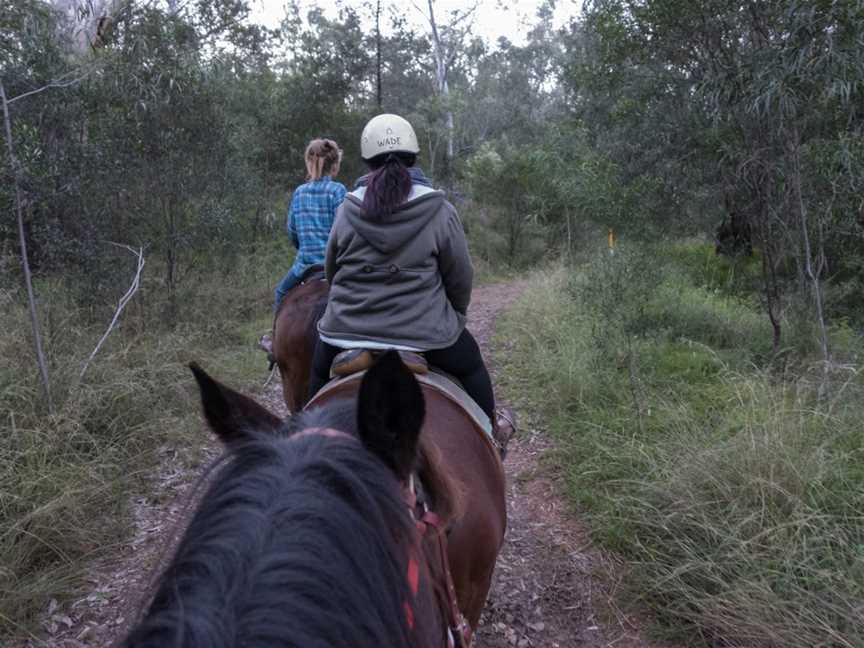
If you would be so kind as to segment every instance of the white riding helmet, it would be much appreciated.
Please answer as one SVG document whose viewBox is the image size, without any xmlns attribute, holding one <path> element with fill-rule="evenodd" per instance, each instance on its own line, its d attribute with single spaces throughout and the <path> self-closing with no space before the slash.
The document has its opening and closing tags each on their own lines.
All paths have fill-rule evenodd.
<svg viewBox="0 0 864 648">
<path fill-rule="evenodd" d="M 383 153 L 399 152 L 416 154 L 420 151 L 416 135 L 410 123 L 400 116 L 393 114 L 381 114 L 371 119 L 364 128 L 361 137 L 361 155 L 363 159 L 369 160 Z"/>
</svg>

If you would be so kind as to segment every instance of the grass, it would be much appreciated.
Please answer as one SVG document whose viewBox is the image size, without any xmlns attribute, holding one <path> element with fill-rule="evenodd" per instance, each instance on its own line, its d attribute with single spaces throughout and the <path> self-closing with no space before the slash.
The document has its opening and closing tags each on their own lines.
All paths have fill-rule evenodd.
<svg viewBox="0 0 864 648">
<path fill-rule="evenodd" d="M 69 282 L 41 281 L 38 290 L 55 410 L 53 416 L 46 411 L 32 355 L 29 324 L 21 292 L 10 289 L 0 291 L 0 413 L 0 641 L 39 632 L 38 621 L 52 599 L 65 600 L 81 591 L 87 565 L 124 542 L 131 528 L 127 505 L 133 494 L 144 489 L 160 447 L 169 446 L 193 460 L 202 444 L 196 391 L 186 364 L 194 359 L 228 383 L 249 385 L 265 376 L 263 355 L 253 347 L 258 335 L 271 326 L 272 287 L 290 265 L 291 255 L 281 242 L 262 246 L 255 255 L 242 256 L 227 269 L 213 269 L 190 278 L 180 285 L 173 305 L 162 289 L 158 262 L 148 263 L 142 287 L 82 380 L 80 369 L 111 317 L 113 304 L 93 305 L 72 299 L 78 286 Z M 173 312 L 174 322 L 167 325 L 164 316 Z"/>
<path fill-rule="evenodd" d="M 782 373 L 769 361 L 770 329 L 745 288 L 711 279 L 719 275 L 709 267 L 693 272 L 693 259 L 713 265 L 697 250 L 667 255 L 660 269 L 643 266 L 660 254 L 622 251 L 616 260 L 597 256 L 585 265 L 535 277 L 521 302 L 499 328 L 499 335 L 516 342 L 503 376 L 507 388 L 540 403 L 559 447 L 551 457 L 568 498 L 589 523 L 597 541 L 628 560 L 628 594 L 654 610 L 657 631 L 674 636 L 686 644 L 768 647 L 864 646 L 864 427 L 864 378 L 860 363 L 864 342 L 841 325 L 832 331 L 838 363 L 826 379 L 822 367 L 801 356 Z"/>
</svg>

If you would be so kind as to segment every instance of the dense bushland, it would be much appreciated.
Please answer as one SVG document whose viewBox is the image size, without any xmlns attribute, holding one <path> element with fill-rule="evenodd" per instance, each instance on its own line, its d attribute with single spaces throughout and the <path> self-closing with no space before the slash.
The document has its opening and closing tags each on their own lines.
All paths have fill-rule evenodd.
<svg viewBox="0 0 864 648">
<path fill-rule="evenodd" d="M 271 30 L 251 22 L 247 2 L 130 2 L 59 0 L 15 0 L 0 14 L 0 81 L 3 91 L 0 209 L 10 217 L 0 220 L 0 425 L 0 637 L 38 632 L 40 616 L 52 600 L 74 596 L 89 563 L 107 555 L 128 536 L 130 495 L 144 487 L 163 450 L 193 462 L 201 440 L 194 394 L 185 364 L 195 358 L 229 381 L 244 384 L 264 377 L 265 362 L 253 342 L 270 327 L 272 288 L 293 260 L 283 228 L 290 190 L 304 179 L 303 150 L 312 137 L 331 136 L 345 149 L 340 179 L 350 186 L 364 170 L 359 159 L 359 132 L 370 115 L 390 110 L 413 122 L 423 146 L 421 166 L 458 203 L 474 246 L 479 278 L 497 276 L 502 259 L 521 265 L 531 260 L 499 226 L 514 215 L 467 195 L 466 160 L 483 144 L 517 128 L 514 145 L 526 146 L 542 131 L 537 116 L 562 113 L 550 61 L 562 39 L 551 29 L 551 12 L 542 12 L 527 44 L 491 46 L 471 36 L 467 16 L 443 14 L 436 34 L 417 32 L 395 7 L 383 2 L 376 34 L 367 5 L 346 3 L 333 13 L 288 2 L 281 26 Z M 130 249 L 144 254 L 140 284 L 101 349 L 80 375 L 138 269 Z M 46 397 L 33 347 L 39 330 L 53 408 Z M 439 83 L 435 37 L 446 53 L 447 88 Z M 29 319 L 25 270 L 31 270 L 37 330 Z M 531 229 L 534 251 L 546 246 L 545 231 Z M 30 255 L 25 269 L 22 242 Z"/>
<path fill-rule="evenodd" d="M 760 251 L 760 290 L 763 309 L 772 326 L 772 349 L 776 354 L 789 343 L 784 326 L 790 306 L 812 325 L 820 343 L 823 360 L 831 360 L 826 327 L 837 316 L 861 318 L 860 268 L 864 231 L 860 199 L 862 176 L 864 41 L 861 36 L 864 13 L 861 3 L 797 0 L 689 2 L 685 0 L 596 0 L 586 3 L 583 20 L 570 31 L 562 78 L 591 151 L 608 162 L 619 189 L 612 193 L 630 197 L 624 228 L 688 234 L 716 231 L 727 246 L 736 233 L 742 240 L 738 252 L 746 253 L 751 242 Z"/>
<path fill-rule="evenodd" d="M 861 404 L 861 330 L 864 325 L 864 120 L 864 10 L 859 2 L 799 0 L 591 0 L 579 20 L 555 30 L 555 2 L 539 2 L 536 19 L 520 45 L 504 38 L 491 45 L 471 34 L 471 11 L 438 12 L 437 30 L 414 28 L 398 3 L 343 2 L 332 12 L 290 1 L 276 30 L 253 24 L 246 1 L 12 0 L 0 15 L 0 75 L 11 138 L 1 129 L 0 238 L 0 483 L 0 634 L 29 632 L 48 599 L 73 592 L 87 561 L 124 537 L 126 500 L 155 461 L 155 448 L 193 446 L 194 409 L 183 364 L 195 356 L 230 380 L 245 382 L 262 366 L 251 345 L 269 325 L 270 290 L 292 261 L 283 228 L 288 193 L 304 179 L 302 152 L 311 137 L 333 136 L 345 150 L 341 178 L 348 186 L 363 172 L 357 135 L 370 115 L 391 110 L 411 120 L 422 143 L 421 165 L 461 211 L 481 280 L 563 260 L 510 323 L 517 340 L 516 366 L 557 402 L 553 423 L 562 440 L 562 468 L 580 502 L 595 516 L 597 535 L 635 562 L 635 577 L 663 619 L 737 644 L 804 645 L 859 640 L 852 613 L 860 608 L 860 436 L 853 424 Z M 144 250 L 142 284 L 82 379 L 81 370 L 135 273 L 135 262 L 123 246 Z M 42 331 L 54 412 L 40 389 L 21 242 L 30 252 L 35 314 Z M 609 232 L 623 241 L 612 256 L 605 247 Z M 589 239 L 603 252 L 586 258 L 580 250 Z M 715 243 L 733 255 L 728 260 L 714 256 Z"/>
<path fill-rule="evenodd" d="M 771 328 L 749 286 L 758 273 L 758 262 L 718 259 L 710 246 L 698 243 L 621 246 L 611 255 L 598 235 L 596 250 L 579 263 L 539 274 L 500 332 L 513 350 L 506 372 L 514 396 L 543 405 L 544 417 L 558 442 L 552 461 L 572 502 L 587 518 L 597 540 L 626 559 L 630 595 L 654 611 L 662 627 L 688 644 L 767 646 L 854 646 L 864 641 L 861 606 L 864 595 L 864 472 L 864 432 L 859 424 L 864 410 L 864 339 L 841 324 L 829 330 L 836 361 L 825 371 L 814 336 L 802 334 L 798 348 L 776 357 L 771 350 Z"/>
<path fill-rule="evenodd" d="M 52 599 L 63 600 L 79 588 L 88 562 L 104 556 L 128 538 L 131 495 L 146 487 L 149 475 L 166 454 L 180 453 L 180 463 L 195 463 L 201 455 L 197 450 L 209 443 L 200 423 L 198 399 L 187 364 L 194 359 L 231 383 L 252 386 L 266 375 L 262 356 L 255 348 L 256 337 L 270 326 L 271 287 L 281 276 L 288 251 L 282 245 L 245 253 L 233 269 L 209 267 L 189 280 L 188 288 L 175 297 L 181 305 L 175 315 L 180 324 L 172 326 L 160 315 L 173 307 L 157 273 L 145 278 L 137 296 L 82 378 L 81 369 L 109 322 L 93 319 L 60 281 L 39 284 L 55 412 L 47 414 L 29 348 L 27 315 L 21 295 L 11 291 L 0 291 L 0 352 L 5 360 L 0 369 L 0 554 L 0 619 L 5 633 L 25 634 L 33 629 Z"/>
</svg>

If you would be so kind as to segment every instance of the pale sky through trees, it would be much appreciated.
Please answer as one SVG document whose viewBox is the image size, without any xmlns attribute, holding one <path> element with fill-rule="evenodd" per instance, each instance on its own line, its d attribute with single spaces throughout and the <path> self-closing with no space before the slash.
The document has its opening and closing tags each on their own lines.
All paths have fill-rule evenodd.
<svg viewBox="0 0 864 648">
<path fill-rule="evenodd" d="M 543 0 L 480 0 L 474 23 L 474 33 L 484 37 L 489 43 L 494 45 L 499 36 L 505 36 L 515 44 L 524 44 L 525 34 L 536 21 L 536 12 Z M 285 14 L 285 2 L 281 0 L 251 0 L 253 20 L 275 28 Z M 562 26 L 578 15 L 581 10 L 582 0 L 557 0 L 555 12 L 555 27 Z M 419 28 L 426 28 L 426 22 L 409 0 L 384 0 L 382 4 L 390 11 L 397 7 Z M 435 0 L 436 18 L 441 23 L 445 23 L 451 10 L 462 10 L 474 4 L 463 0 Z M 327 14 L 335 16 L 339 3 L 335 0 L 316 2 L 309 0 L 300 0 L 304 11 L 315 6 L 324 7 Z M 340 4 L 361 8 L 363 4 L 362 0 L 345 0 Z M 425 8 L 426 0 L 420 0 L 416 4 Z"/>
</svg>

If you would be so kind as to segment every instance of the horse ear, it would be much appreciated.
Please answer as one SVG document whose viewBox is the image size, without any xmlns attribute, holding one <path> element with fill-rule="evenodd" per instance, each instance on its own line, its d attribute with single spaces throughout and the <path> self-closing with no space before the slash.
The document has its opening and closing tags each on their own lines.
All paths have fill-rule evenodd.
<svg viewBox="0 0 864 648">
<path fill-rule="evenodd" d="M 411 372 L 402 362 L 397 352 L 388 350 L 364 376 L 359 391 L 357 412 L 360 437 L 365 446 L 391 468 L 400 480 L 406 480 L 414 467 L 419 435 L 425 416 L 425 402 L 419 385 Z"/>
<path fill-rule="evenodd" d="M 196 363 L 189 363 L 199 387 L 204 414 L 210 427 L 223 443 L 227 445 L 247 440 L 253 431 L 262 431 L 274 434 L 282 424 L 281 420 L 253 400 L 231 389 L 212 378 Z"/>
</svg>

